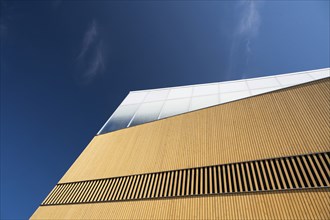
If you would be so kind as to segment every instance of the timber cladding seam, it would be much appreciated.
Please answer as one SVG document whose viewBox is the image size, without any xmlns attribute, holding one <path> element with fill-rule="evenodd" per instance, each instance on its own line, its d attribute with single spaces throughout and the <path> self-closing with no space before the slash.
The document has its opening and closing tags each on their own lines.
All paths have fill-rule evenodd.
<svg viewBox="0 0 330 220">
<path fill-rule="evenodd" d="M 248 192 L 256 192 L 280 190 L 302 189 L 330 187 L 330 152 L 319 153 L 261 160 L 211 166 L 142 174 L 101 179 L 64 183 L 57 184 L 41 205 L 59 205 L 119 201 L 178 197 L 200 195 L 205 195 Z"/>
</svg>

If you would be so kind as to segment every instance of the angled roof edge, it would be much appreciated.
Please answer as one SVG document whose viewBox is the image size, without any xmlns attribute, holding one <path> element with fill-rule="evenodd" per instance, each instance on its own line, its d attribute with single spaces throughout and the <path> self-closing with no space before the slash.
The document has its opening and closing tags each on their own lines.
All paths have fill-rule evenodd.
<svg viewBox="0 0 330 220">
<path fill-rule="evenodd" d="M 133 90 L 128 92 L 131 93 L 142 92 L 149 91 L 153 91 L 165 89 L 180 88 L 182 88 L 194 86 L 200 86 L 216 84 L 221 83 L 227 83 L 243 81 L 248 80 L 260 79 L 269 78 L 277 76 L 284 76 L 295 75 L 303 73 L 310 73 L 317 72 L 325 70 L 329 70 L 330 72 L 330 67 L 325 67 L 327 68 L 323 68 L 311 70 L 302 71 L 286 73 L 282 73 L 274 75 L 263 76 L 259 77 L 247 78 L 243 79 L 231 80 L 215 82 L 206 83 L 196 84 L 187 85 L 177 86 L 164 87 L 158 88 L 149 89 Z M 330 75 L 329 76 L 330 78 Z"/>
</svg>

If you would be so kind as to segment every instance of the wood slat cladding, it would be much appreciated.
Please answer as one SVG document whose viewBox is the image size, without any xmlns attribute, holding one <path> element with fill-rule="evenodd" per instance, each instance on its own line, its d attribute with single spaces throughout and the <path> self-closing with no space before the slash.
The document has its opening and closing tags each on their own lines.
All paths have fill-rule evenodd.
<svg viewBox="0 0 330 220">
<path fill-rule="evenodd" d="M 221 196 L 180 197 L 176 199 L 164 199 L 116 202 L 94 203 L 90 203 L 70 205 L 46 206 L 40 206 L 37 212 L 34 213 L 31 219 L 110 219 L 208 219 L 290 219 L 330 219 L 330 198 L 330 188 L 318 189 L 298 190 L 255 193 L 248 193 L 225 194 Z"/>
<path fill-rule="evenodd" d="M 60 181 L 61 183 L 136 174 L 220 164 L 292 155 L 306 154 L 314 152 L 325 152 L 330 150 L 330 140 L 329 136 L 330 130 L 330 78 L 317 81 L 249 98 L 169 118 L 97 136 L 91 142 Z M 256 171 L 247 178 L 252 180 L 257 177 L 263 168 L 255 167 Z M 234 189 L 245 182 L 227 186 Z M 302 161 L 298 161 L 290 166 L 292 170 Z M 272 168 L 275 164 L 265 164 L 265 168 Z M 232 167 L 230 172 L 237 172 Z M 273 184 L 279 184 L 276 179 Z M 241 174 L 246 176 L 243 169 Z M 205 175 L 197 173 L 196 175 Z"/>
<path fill-rule="evenodd" d="M 330 219 L 329 152 L 320 157 L 318 153 L 330 151 L 330 78 L 321 80 L 213 107 L 106 134 L 95 137 L 52 191 L 30 219 L 33 219 L 203 219 Z M 294 159 L 286 158 L 289 155 L 301 155 Z M 258 161 L 241 163 L 240 161 Z M 261 159 L 284 157 L 266 160 Z"/>
<path fill-rule="evenodd" d="M 219 165 L 161 172 L 111 178 L 58 184 L 41 205 L 62 205 L 82 203 L 108 202 L 134 200 L 178 197 L 189 196 L 235 193 L 246 192 L 253 192 L 315 188 L 330 187 L 330 163 L 328 160 L 330 153 L 321 153 L 288 157 Z"/>
</svg>

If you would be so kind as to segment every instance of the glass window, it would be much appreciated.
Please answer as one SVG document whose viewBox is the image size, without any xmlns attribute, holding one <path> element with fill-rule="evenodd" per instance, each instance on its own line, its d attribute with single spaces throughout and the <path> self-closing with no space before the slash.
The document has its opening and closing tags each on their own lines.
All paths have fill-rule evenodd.
<svg viewBox="0 0 330 220">
<path fill-rule="evenodd" d="M 196 110 L 219 104 L 219 98 L 217 93 L 216 95 L 202 96 L 196 97 L 192 97 L 191 103 L 190 106 L 190 111 Z"/>
<path fill-rule="evenodd" d="M 251 90 L 252 95 L 256 95 L 265 93 L 277 90 L 283 88 L 281 87 L 271 87 L 273 88 L 269 88 L 257 89 Z"/>
<path fill-rule="evenodd" d="M 168 96 L 168 99 L 172 99 L 181 98 L 191 97 L 192 93 L 192 87 L 186 87 L 182 88 L 179 88 L 171 89 Z"/>
<path fill-rule="evenodd" d="M 295 85 L 311 81 L 314 80 L 307 74 L 296 74 L 292 75 L 289 75 L 277 76 L 277 78 L 281 84 L 281 85 L 285 86 L 290 85 Z"/>
<path fill-rule="evenodd" d="M 215 94 L 219 93 L 219 89 L 218 84 L 210 84 L 212 85 L 207 85 L 197 86 L 193 87 L 193 96 L 197 96 L 208 95 Z"/>
<path fill-rule="evenodd" d="M 248 90 L 248 88 L 245 81 L 240 81 L 236 82 L 230 82 L 220 83 L 219 85 L 220 93 L 234 92 L 239 91 Z"/>
<path fill-rule="evenodd" d="M 185 99 L 167 100 L 165 103 L 161 112 L 160 118 L 163 118 L 172 116 L 183 113 L 188 112 L 189 108 L 190 98 L 185 98 Z"/>
<path fill-rule="evenodd" d="M 269 77 L 260 79 L 247 80 L 248 85 L 250 89 L 256 89 L 265 88 L 276 87 L 280 86 L 280 85 L 276 79 L 274 78 L 276 77 Z"/>
<path fill-rule="evenodd" d="M 126 105 L 142 103 L 148 92 L 130 92 L 128 95 L 121 104 L 122 105 Z"/>
<path fill-rule="evenodd" d="M 236 92 L 226 93 L 220 94 L 220 99 L 221 103 L 224 103 L 232 101 L 237 100 L 250 96 L 249 92 L 247 91 L 239 91 L 241 92 Z"/>
<path fill-rule="evenodd" d="M 168 89 L 161 89 L 163 90 L 150 91 L 146 97 L 144 101 L 145 102 L 149 102 L 165 100 L 167 98 L 169 91 Z"/>
<path fill-rule="evenodd" d="M 104 126 L 99 133 L 100 134 L 101 134 L 113 131 L 124 128 L 126 128 L 131 120 L 139 105 L 137 104 L 133 105 L 131 105 L 119 106 L 115 112 L 113 114 L 110 119 Z"/>
<path fill-rule="evenodd" d="M 311 76 L 315 79 L 320 79 L 328 77 L 330 77 L 330 69 L 326 69 L 324 70 L 316 71 L 312 71 L 308 73 Z"/>
<path fill-rule="evenodd" d="M 155 102 L 145 103 L 140 106 L 131 123 L 130 126 L 141 124 L 152 121 L 157 120 L 164 102 L 162 101 L 158 102 Z"/>
</svg>

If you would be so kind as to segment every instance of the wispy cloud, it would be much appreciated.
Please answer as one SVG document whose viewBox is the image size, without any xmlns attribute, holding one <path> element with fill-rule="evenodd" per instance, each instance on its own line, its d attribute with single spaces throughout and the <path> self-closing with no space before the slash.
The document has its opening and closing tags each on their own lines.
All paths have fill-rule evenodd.
<svg viewBox="0 0 330 220">
<path fill-rule="evenodd" d="M 84 79 L 89 82 L 90 81 L 99 73 L 102 73 L 104 70 L 105 66 L 104 62 L 104 58 L 103 51 L 102 42 L 101 42 L 96 46 L 95 51 L 95 53 L 89 65 L 82 76 L 83 76 Z"/>
<path fill-rule="evenodd" d="M 84 35 L 82 47 L 81 51 L 78 57 L 78 59 L 80 59 L 85 56 L 86 52 L 90 49 L 92 45 L 96 40 L 98 36 L 99 35 L 98 30 L 97 24 L 95 20 L 93 20 L 91 24 L 89 26 L 87 30 Z"/>
<path fill-rule="evenodd" d="M 260 2 L 256 1 L 244 1 L 240 3 L 240 7 L 242 7 L 242 14 L 238 28 L 238 34 L 245 35 L 252 37 L 256 36 L 258 34 L 261 20 L 259 10 L 260 6 Z"/>
<path fill-rule="evenodd" d="M 242 37 L 245 37 L 246 42 L 245 47 L 246 45 L 246 51 L 250 53 L 251 52 L 250 43 L 251 45 L 251 40 L 256 37 L 259 33 L 260 23 L 261 25 L 261 19 L 259 11 L 260 6 L 260 2 L 258 1 L 244 1 L 240 3 L 240 5 L 242 9 L 242 14 L 239 25 L 236 33 Z"/>
<path fill-rule="evenodd" d="M 93 20 L 88 27 L 85 33 L 84 32 L 83 40 L 80 52 L 77 57 L 77 61 L 80 67 L 79 70 L 80 72 L 81 70 L 80 79 L 85 83 L 91 82 L 96 76 L 104 71 L 105 67 L 103 46 L 103 43 L 97 22 Z"/>
<path fill-rule="evenodd" d="M 247 1 L 239 1 L 238 4 L 239 15 L 237 24 L 234 30 L 232 40 L 229 57 L 229 63 L 228 74 L 232 73 L 236 58 L 237 53 L 243 51 L 238 51 L 243 45 L 246 58 L 246 62 L 248 64 L 249 58 L 253 51 L 252 48 L 252 42 L 259 34 L 260 27 L 261 25 L 261 21 L 260 10 L 262 2 L 260 1 L 249 0 Z"/>
</svg>

